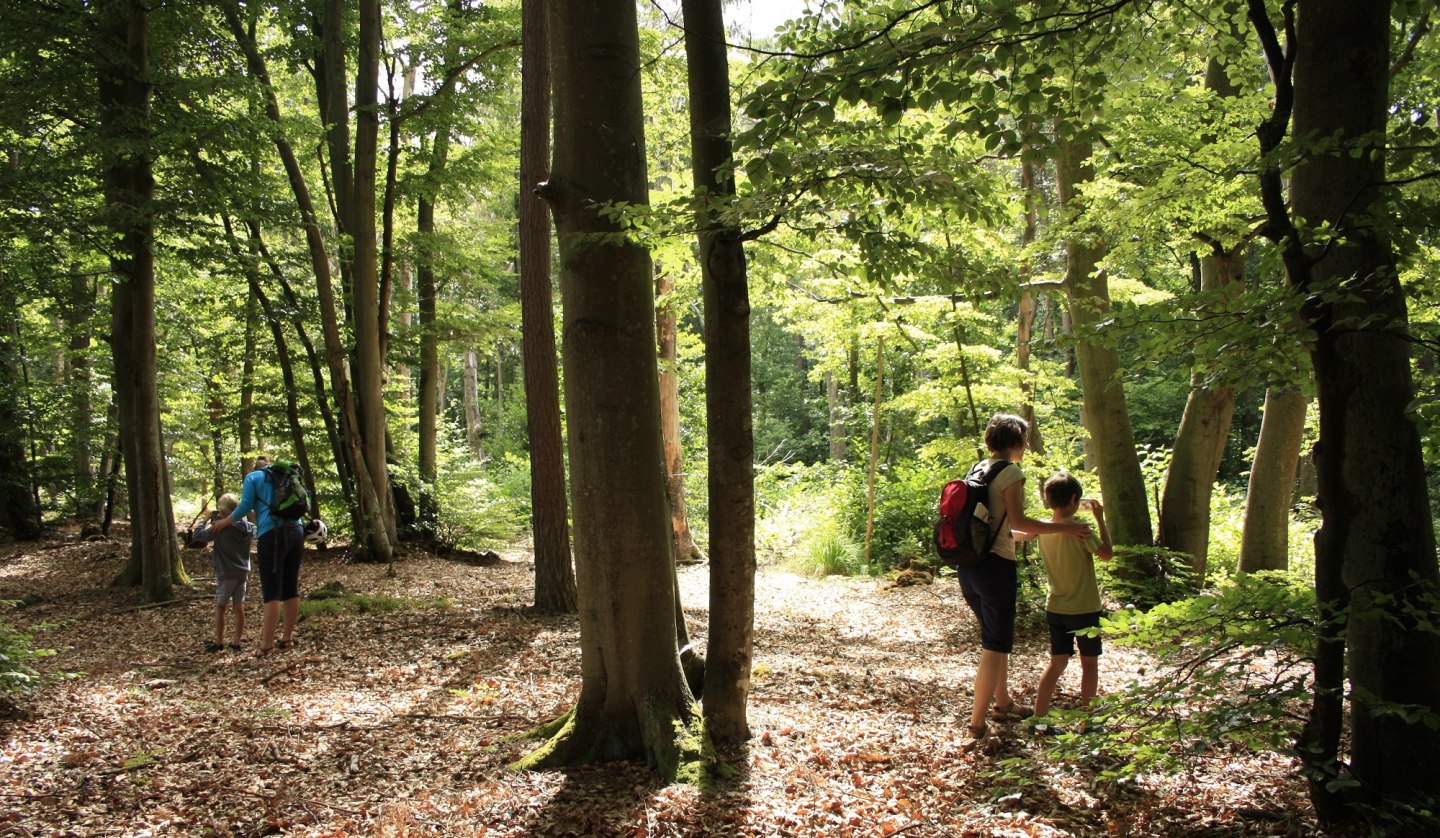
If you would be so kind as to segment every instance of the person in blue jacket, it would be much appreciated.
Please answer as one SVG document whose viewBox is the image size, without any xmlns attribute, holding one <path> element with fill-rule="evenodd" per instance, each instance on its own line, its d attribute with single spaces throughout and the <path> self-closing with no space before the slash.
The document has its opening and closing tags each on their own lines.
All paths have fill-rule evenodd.
<svg viewBox="0 0 1440 838">
<path fill-rule="evenodd" d="M 261 638 L 258 653 L 263 656 L 277 649 L 288 649 L 294 646 L 293 634 L 299 611 L 298 581 L 304 537 L 303 522 L 284 520 L 272 514 L 273 488 L 267 469 L 261 468 L 251 472 L 244 478 L 240 503 L 231 514 L 212 525 L 211 530 L 216 533 L 243 519 L 253 510 L 257 517 L 256 565 L 261 579 L 263 608 Z M 277 627 L 280 628 L 280 639 L 276 639 Z"/>
</svg>

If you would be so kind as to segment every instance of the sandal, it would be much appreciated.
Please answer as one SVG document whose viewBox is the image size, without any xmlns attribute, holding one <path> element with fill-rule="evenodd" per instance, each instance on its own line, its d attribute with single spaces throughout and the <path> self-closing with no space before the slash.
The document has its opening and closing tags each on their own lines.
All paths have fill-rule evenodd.
<svg viewBox="0 0 1440 838">
<path fill-rule="evenodd" d="M 265 646 L 256 647 L 255 654 L 256 657 L 264 657 L 272 654 L 275 650 L 274 646 L 265 647 Z"/>
<path fill-rule="evenodd" d="M 1013 700 L 1003 707 L 997 704 L 991 710 L 991 718 L 998 722 L 1005 723 L 1019 721 L 1034 715 L 1034 709 Z"/>
<path fill-rule="evenodd" d="M 967 736 L 960 741 L 959 748 L 962 753 L 968 753 L 982 747 L 987 741 L 989 733 L 988 725 L 982 723 L 978 726 L 967 726 Z"/>
</svg>

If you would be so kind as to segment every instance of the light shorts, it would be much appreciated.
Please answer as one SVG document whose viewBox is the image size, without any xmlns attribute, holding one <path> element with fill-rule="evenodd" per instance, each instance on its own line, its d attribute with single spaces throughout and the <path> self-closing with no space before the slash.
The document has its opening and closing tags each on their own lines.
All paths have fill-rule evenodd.
<svg viewBox="0 0 1440 838">
<path fill-rule="evenodd" d="M 222 605 L 231 602 L 242 604 L 246 596 L 248 573 L 240 573 L 238 574 L 226 574 L 217 579 L 216 605 Z"/>
</svg>

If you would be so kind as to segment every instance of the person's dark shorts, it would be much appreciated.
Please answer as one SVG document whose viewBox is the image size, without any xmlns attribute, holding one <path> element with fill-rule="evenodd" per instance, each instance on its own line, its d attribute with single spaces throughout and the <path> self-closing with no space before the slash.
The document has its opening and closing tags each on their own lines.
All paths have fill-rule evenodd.
<svg viewBox="0 0 1440 838">
<path fill-rule="evenodd" d="M 276 600 L 286 600 L 298 597 L 298 581 L 304 537 L 303 528 L 299 523 L 278 526 L 258 538 L 256 558 L 261 581 L 262 601 L 266 603 Z"/>
<path fill-rule="evenodd" d="M 981 645 L 983 649 L 1009 654 L 1012 650 L 1015 632 L 1018 577 L 1016 561 L 992 553 L 975 566 L 959 568 L 959 577 L 963 594 L 967 603 L 976 616 L 981 628 Z"/>
<path fill-rule="evenodd" d="M 1079 629 L 1100 626 L 1101 611 L 1088 614 L 1062 614 L 1046 611 L 1046 621 L 1049 628 L 1051 651 L 1052 655 L 1073 655 L 1077 644 L 1081 656 L 1090 657 L 1100 656 L 1102 649 L 1101 637 L 1078 636 L 1073 633 Z"/>
</svg>

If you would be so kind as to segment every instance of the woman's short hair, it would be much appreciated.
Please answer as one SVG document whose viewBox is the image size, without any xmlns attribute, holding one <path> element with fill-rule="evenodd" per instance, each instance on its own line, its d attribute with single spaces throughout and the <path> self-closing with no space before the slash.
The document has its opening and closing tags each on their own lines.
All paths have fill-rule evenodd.
<svg viewBox="0 0 1440 838">
<path fill-rule="evenodd" d="M 1025 443 L 1029 424 L 1020 417 L 1012 414 L 996 413 L 989 421 L 985 430 L 984 437 L 987 448 L 994 454 L 1009 451 Z"/>
</svg>

